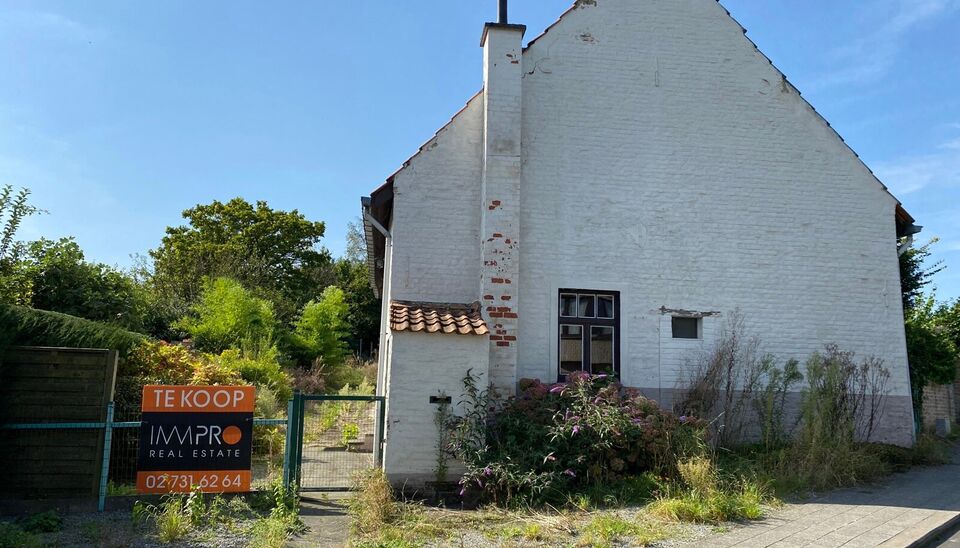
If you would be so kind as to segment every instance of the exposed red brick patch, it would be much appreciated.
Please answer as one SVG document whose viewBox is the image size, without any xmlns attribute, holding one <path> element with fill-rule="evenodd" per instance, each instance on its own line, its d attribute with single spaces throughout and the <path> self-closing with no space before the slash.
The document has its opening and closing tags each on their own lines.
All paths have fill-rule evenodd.
<svg viewBox="0 0 960 548">
<path fill-rule="evenodd" d="M 507 278 L 503 279 L 502 283 L 511 284 L 512 284 L 512 280 L 510 279 L 505 279 Z"/>
<path fill-rule="evenodd" d="M 498 341 L 503 340 L 503 337 L 501 336 L 495 335 L 491 335 L 490 338 L 491 341 Z"/>
<path fill-rule="evenodd" d="M 502 317 L 510 319 L 514 319 L 518 318 L 518 315 L 515 313 L 511 313 L 507 312 L 509 313 L 503 313 Z"/>
<path fill-rule="evenodd" d="M 492 318 L 501 318 L 505 317 L 503 312 L 489 312 L 489 316 Z"/>
<path fill-rule="evenodd" d="M 493 239 L 494 238 L 499 238 L 503 237 L 503 234 L 498 232 L 496 232 L 492 234 Z"/>
<path fill-rule="evenodd" d="M 509 283 L 511 282 L 504 282 L 506 281 L 502 278 L 491 278 L 491 283 L 498 284 Z"/>
<path fill-rule="evenodd" d="M 510 342 L 504 341 L 499 341 L 495 344 L 500 347 L 505 347 L 510 346 Z"/>
<path fill-rule="evenodd" d="M 483 298 L 485 300 L 493 300 L 495 299 L 493 295 L 491 295 L 487 294 L 489 295 L 484 295 Z"/>
<path fill-rule="evenodd" d="M 501 306 L 496 309 L 499 312 L 508 312 L 512 310 L 511 307 Z"/>
<path fill-rule="evenodd" d="M 502 297 L 501 295 L 501 300 L 508 301 L 512 299 L 512 296 L 508 295 L 503 295 Z"/>
<path fill-rule="evenodd" d="M 504 335 L 503 340 L 510 341 L 516 341 L 518 337 L 514 336 L 505 336 Z"/>
<path fill-rule="evenodd" d="M 499 206 L 503 203 L 499 200 L 494 200 L 490 203 L 495 206 Z"/>
</svg>

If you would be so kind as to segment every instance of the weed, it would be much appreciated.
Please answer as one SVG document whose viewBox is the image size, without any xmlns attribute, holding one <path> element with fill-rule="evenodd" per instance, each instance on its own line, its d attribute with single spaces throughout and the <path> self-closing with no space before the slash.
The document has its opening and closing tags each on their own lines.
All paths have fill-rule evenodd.
<svg viewBox="0 0 960 548">
<path fill-rule="evenodd" d="M 759 519 L 763 514 L 763 503 L 770 499 L 766 490 L 760 483 L 743 478 L 735 481 L 723 482 L 716 468 L 711 460 L 703 457 L 697 457 L 678 463 L 677 467 L 684 485 L 665 490 L 664 494 L 647 507 L 655 515 L 672 520 L 703 523 L 715 523 L 737 519 Z"/>
<path fill-rule="evenodd" d="M 63 526 L 63 518 L 54 510 L 50 510 L 35 514 L 18 521 L 20 526 L 24 531 L 31 533 L 50 533 L 60 531 Z"/>
<path fill-rule="evenodd" d="M 107 496 L 111 497 L 128 496 L 133 496 L 137 494 L 136 486 L 132 484 L 119 484 L 111 480 L 109 480 L 107 490 L 108 488 Z"/>
<path fill-rule="evenodd" d="M 249 545 L 264 548 L 282 548 L 290 537 L 292 533 L 302 531 L 304 527 L 296 515 L 277 513 L 257 520 L 252 527 Z"/>
<path fill-rule="evenodd" d="M 663 524 L 648 520 L 631 520 L 612 514 L 603 514 L 593 518 L 583 529 L 584 536 L 578 544 L 582 546 L 603 547 L 610 546 L 614 544 L 647 545 L 661 540 L 669 536 L 669 529 Z"/>
<path fill-rule="evenodd" d="M 355 440 L 359 437 L 360 429 L 358 425 L 354 423 L 349 423 L 344 425 L 341 434 L 341 444 L 346 447 L 350 442 Z"/>
<path fill-rule="evenodd" d="M 376 469 L 359 474 L 356 479 L 356 494 L 350 503 L 349 510 L 353 519 L 352 526 L 357 532 L 364 534 L 375 533 L 395 520 L 398 514 L 398 507 L 394 496 L 393 489 L 382 470 Z"/>
<path fill-rule="evenodd" d="M 0 522 L 0 548 L 38 548 L 42 545 L 36 536 L 24 530 L 15 524 L 6 522 Z"/>
<path fill-rule="evenodd" d="M 154 517 L 159 539 L 163 542 L 168 543 L 181 539 L 189 533 L 191 529 L 191 519 L 184 511 L 183 498 L 180 496 L 172 496 L 163 503 Z"/>
</svg>

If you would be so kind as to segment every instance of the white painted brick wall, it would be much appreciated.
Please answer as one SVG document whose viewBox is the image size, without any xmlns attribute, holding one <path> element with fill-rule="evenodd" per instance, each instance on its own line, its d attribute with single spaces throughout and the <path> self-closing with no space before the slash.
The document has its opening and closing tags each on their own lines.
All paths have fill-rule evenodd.
<svg viewBox="0 0 960 548">
<path fill-rule="evenodd" d="M 743 35 L 742 30 L 714 0 L 599 0 L 569 13 L 524 53 L 520 265 L 518 376 L 554 380 L 556 375 L 557 290 L 562 287 L 621 291 L 621 372 L 625 383 L 652 393 L 670 391 L 685 373 L 686 351 L 663 338 L 661 307 L 744 313 L 748 329 L 761 337 L 765 351 L 802 360 L 831 341 L 862 356 L 879 355 L 891 370 L 892 407 L 885 413 L 882 439 L 909 444 L 912 430 L 896 249 L 893 199 L 834 133 Z M 475 282 L 479 261 L 481 110 L 473 104 L 396 178 L 394 277 L 396 298 L 469 301 L 478 298 Z"/>
<path fill-rule="evenodd" d="M 452 398 L 454 413 L 461 414 L 460 397 L 463 392 L 463 379 L 468 369 L 473 369 L 474 374 L 483 374 L 485 380 L 488 361 L 488 343 L 486 337 L 470 335 L 445 335 L 402 332 L 392 334 L 391 382 L 387 396 L 387 427 L 384 459 L 385 469 L 391 481 L 404 482 L 414 487 L 425 481 L 433 481 L 436 464 L 438 432 L 434 422 L 438 405 L 429 403 L 429 397 L 444 393 Z M 457 479 L 451 471 L 451 480 Z"/>
<path fill-rule="evenodd" d="M 396 174 L 394 181 L 395 192 L 394 215 L 391 228 L 394 242 L 392 277 L 392 298 L 402 300 L 429 300 L 437 302 L 472 302 L 479 299 L 480 251 L 480 185 L 482 164 L 481 151 L 483 136 L 483 97 L 477 96 L 470 100 L 466 107 L 410 160 L 407 166 Z"/>
</svg>

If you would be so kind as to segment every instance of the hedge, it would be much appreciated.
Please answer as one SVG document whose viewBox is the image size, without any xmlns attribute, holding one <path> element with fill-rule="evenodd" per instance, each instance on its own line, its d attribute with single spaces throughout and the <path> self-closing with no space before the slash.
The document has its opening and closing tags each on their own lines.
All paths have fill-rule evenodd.
<svg viewBox="0 0 960 548">
<path fill-rule="evenodd" d="M 65 314 L 10 305 L 0 304 L 0 351 L 10 346 L 36 346 L 114 349 L 125 355 L 137 345 L 147 338 L 143 335 L 127 331 L 115 326 L 88 320 Z"/>
</svg>

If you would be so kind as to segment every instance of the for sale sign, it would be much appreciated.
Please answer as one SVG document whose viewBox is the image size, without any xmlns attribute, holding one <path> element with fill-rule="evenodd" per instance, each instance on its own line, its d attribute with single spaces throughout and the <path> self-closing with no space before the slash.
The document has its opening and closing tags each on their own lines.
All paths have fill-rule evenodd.
<svg viewBox="0 0 960 548">
<path fill-rule="evenodd" d="M 242 492 L 250 490 L 253 417 L 255 394 L 253 386 L 145 386 L 143 390 L 141 429 L 138 460 L 137 487 L 139 493 L 188 492 L 197 487 L 206 492 Z"/>
</svg>

